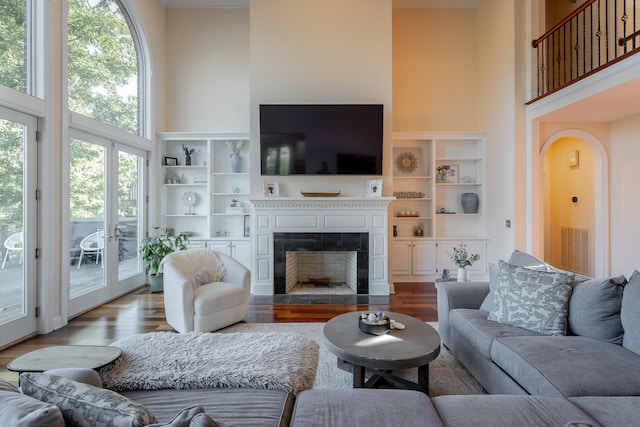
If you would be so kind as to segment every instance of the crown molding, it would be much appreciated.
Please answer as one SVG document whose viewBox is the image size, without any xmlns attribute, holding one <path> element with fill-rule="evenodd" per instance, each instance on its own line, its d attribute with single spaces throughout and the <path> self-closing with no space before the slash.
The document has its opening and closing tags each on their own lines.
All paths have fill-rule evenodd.
<svg viewBox="0 0 640 427">
<path fill-rule="evenodd" d="M 444 8 L 448 9 L 457 8 L 474 8 L 478 6 L 480 0 L 392 0 L 393 8 L 419 9 L 422 8 Z M 249 8 L 250 0 L 161 0 L 162 4 L 167 8 Z"/>
</svg>

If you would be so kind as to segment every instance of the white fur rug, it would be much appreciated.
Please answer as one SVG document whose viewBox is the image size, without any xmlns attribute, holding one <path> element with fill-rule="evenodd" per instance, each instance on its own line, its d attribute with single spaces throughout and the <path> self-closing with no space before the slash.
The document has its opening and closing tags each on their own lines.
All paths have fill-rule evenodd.
<svg viewBox="0 0 640 427">
<path fill-rule="evenodd" d="M 104 387 L 117 391 L 138 390 L 151 390 L 167 388 L 182 389 L 210 388 L 214 387 L 257 388 L 285 390 L 295 394 L 312 387 L 315 379 L 319 355 L 319 343 L 298 334 L 269 332 L 245 333 L 193 333 L 154 332 L 129 336 L 110 344 L 123 350 L 122 356 L 113 364 L 100 370 Z"/>
<path fill-rule="evenodd" d="M 237 323 L 218 332 L 225 333 L 237 333 L 242 332 L 246 333 L 272 331 L 277 332 L 298 334 L 319 343 L 320 345 L 318 368 L 313 388 L 334 389 L 352 389 L 352 374 L 337 367 L 337 357 L 329 351 L 324 342 L 323 331 L 324 323 Z M 429 364 L 430 382 L 430 396 L 458 394 L 482 394 L 486 393 L 469 373 L 451 354 L 443 345 L 439 356 Z M 398 376 L 415 382 L 417 378 L 417 369 L 406 369 L 393 372 Z M 438 328 L 437 321 L 428 323 L 437 330 Z"/>
</svg>

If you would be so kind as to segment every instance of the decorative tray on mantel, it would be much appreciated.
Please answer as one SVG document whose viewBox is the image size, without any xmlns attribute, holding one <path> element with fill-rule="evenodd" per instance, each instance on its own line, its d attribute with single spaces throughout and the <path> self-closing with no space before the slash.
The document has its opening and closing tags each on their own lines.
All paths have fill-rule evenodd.
<svg viewBox="0 0 640 427">
<path fill-rule="evenodd" d="M 340 195 L 340 191 L 336 192 L 302 192 L 301 190 L 301 194 L 305 197 L 336 197 Z"/>
</svg>

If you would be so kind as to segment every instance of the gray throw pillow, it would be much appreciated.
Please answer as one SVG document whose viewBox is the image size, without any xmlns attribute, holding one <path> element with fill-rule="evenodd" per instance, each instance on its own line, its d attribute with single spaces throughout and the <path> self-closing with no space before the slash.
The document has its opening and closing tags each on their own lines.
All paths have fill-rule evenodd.
<svg viewBox="0 0 640 427">
<path fill-rule="evenodd" d="M 211 282 L 211 275 L 209 271 L 204 269 L 198 271 L 187 276 L 187 280 L 191 283 L 193 289 L 196 289 L 198 287 Z"/>
<path fill-rule="evenodd" d="M 55 375 L 79 382 L 97 387 L 102 388 L 102 383 L 101 379 L 99 375 L 95 370 L 87 368 L 58 368 L 45 371 L 44 373 L 50 375 Z"/>
<path fill-rule="evenodd" d="M 156 422 L 155 418 L 144 406 L 129 399 L 113 391 L 96 387 L 54 375 L 31 373 L 22 373 L 21 378 L 21 387 L 24 393 L 41 401 L 51 403 L 57 406 L 62 414 L 67 426 L 85 426 L 110 425 L 122 427 L 133 427 L 144 426 Z"/>
<path fill-rule="evenodd" d="M 534 270 L 545 271 L 549 271 L 549 266 L 543 261 L 527 253 L 516 250 L 514 250 L 507 262 L 508 264 L 522 267 L 526 267 Z M 498 269 L 498 265 L 491 263 L 489 266 L 489 283 L 490 291 L 483 301 L 479 309 L 487 312 L 491 311 L 493 304 Z"/>
<path fill-rule="evenodd" d="M 554 271 L 539 271 L 513 265 L 500 261 L 496 287 L 492 309 L 489 314 L 488 319 L 509 325 L 526 329 L 544 335 L 566 335 L 569 297 L 571 293 L 571 283 L 574 278 L 573 274 Z"/>
<path fill-rule="evenodd" d="M 32 397 L 23 394 L 12 384 L 0 379 L 0 425 L 4 426 L 19 427 L 65 427 L 65 422 L 60 410 L 55 405 L 40 401 Z"/>
<path fill-rule="evenodd" d="M 640 307 L 640 273 L 636 269 L 630 277 L 628 282 L 624 289 L 621 308 L 621 319 L 624 330 L 623 343 L 623 347 L 640 355 L 640 310 L 637 308 Z"/>
<path fill-rule="evenodd" d="M 569 304 L 569 313 L 568 317 L 569 329 L 575 334 L 621 345 L 623 340 L 624 331 L 620 316 L 623 289 L 627 279 L 623 276 L 604 278 L 605 279 L 591 279 L 574 285 Z"/>
</svg>

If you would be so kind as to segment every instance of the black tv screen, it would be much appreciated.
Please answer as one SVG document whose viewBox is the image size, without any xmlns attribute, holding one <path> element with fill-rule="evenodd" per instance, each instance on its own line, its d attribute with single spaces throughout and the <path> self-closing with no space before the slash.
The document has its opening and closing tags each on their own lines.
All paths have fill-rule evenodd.
<svg viewBox="0 0 640 427">
<path fill-rule="evenodd" d="M 262 175 L 382 175 L 383 131 L 383 104 L 291 105 L 268 105 L 260 105 L 260 139 L 261 171 Z"/>
</svg>

